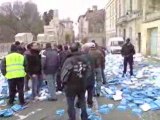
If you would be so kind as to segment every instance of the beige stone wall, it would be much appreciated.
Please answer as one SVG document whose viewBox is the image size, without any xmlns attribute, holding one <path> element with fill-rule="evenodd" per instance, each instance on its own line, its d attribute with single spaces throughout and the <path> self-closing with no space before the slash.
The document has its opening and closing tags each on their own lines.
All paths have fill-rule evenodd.
<svg viewBox="0 0 160 120">
<path fill-rule="evenodd" d="M 90 33 L 88 36 L 88 42 L 93 41 L 91 40 L 95 40 L 97 44 L 101 46 L 106 47 L 106 44 L 105 33 L 101 33 L 97 34 L 93 33 L 94 34 Z"/>
<path fill-rule="evenodd" d="M 129 22 L 122 26 L 118 26 L 117 29 L 117 35 L 121 37 L 123 37 L 123 31 L 125 28 L 126 32 L 126 38 L 130 38 L 132 43 L 134 44 L 136 52 L 138 52 L 139 47 L 138 44 L 138 33 L 141 33 L 141 23 L 142 23 L 141 19 L 137 19 L 139 20 L 134 20 Z"/>
<path fill-rule="evenodd" d="M 158 27 L 158 47 L 157 45 L 158 56 L 160 56 L 160 20 L 155 21 L 146 23 L 144 23 L 141 25 L 142 37 L 142 53 L 143 55 L 147 55 L 147 42 L 149 39 L 149 35 L 147 31 L 149 29 Z"/>
</svg>

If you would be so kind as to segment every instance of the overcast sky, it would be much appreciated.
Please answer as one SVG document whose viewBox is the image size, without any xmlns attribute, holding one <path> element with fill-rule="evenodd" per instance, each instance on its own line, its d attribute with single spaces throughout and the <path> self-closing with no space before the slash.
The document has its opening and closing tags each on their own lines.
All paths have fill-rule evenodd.
<svg viewBox="0 0 160 120">
<path fill-rule="evenodd" d="M 79 16 L 80 15 L 85 14 L 85 13 L 88 8 L 92 8 L 93 5 L 97 5 L 98 7 L 98 9 L 104 8 L 108 0 L 31 0 L 30 1 L 31 1 L 35 3 L 36 3 L 41 14 L 43 14 L 44 11 L 48 11 L 50 9 L 58 9 L 59 11 L 59 15 L 60 19 L 66 18 L 69 17 L 75 22 L 77 22 L 77 20 Z M 0 4 L 4 2 L 12 2 L 17 1 L 17 0 L 0 0 Z M 22 0 L 18 0 L 19 1 L 21 1 L 25 2 L 30 0 Z"/>
</svg>

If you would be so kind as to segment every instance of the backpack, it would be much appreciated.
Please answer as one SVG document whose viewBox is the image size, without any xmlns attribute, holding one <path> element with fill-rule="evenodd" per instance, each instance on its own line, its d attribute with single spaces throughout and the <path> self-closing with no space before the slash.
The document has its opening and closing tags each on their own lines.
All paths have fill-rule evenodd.
<svg viewBox="0 0 160 120">
<path fill-rule="evenodd" d="M 85 77 L 86 75 L 86 71 L 87 73 L 88 66 L 85 60 L 84 61 L 81 57 L 77 57 L 76 59 L 72 61 L 72 65 L 73 65 L 72 71 L 71 71 L 73 76 L 78 79 L 81 79 Z"/>
<path fill-rule="evenodd" d="M 69 63 L 65 65 L 61 72 L 61 79 L 63 83 L 64 84 L 65 84 L 69 81 L 74 79 L 74 82 L 78 80 L 81 80 L 86 77 L 87 71 L 89 66 L 88 66 L 86 61 L 80 56 L 73 56 Z"/>
</svg>

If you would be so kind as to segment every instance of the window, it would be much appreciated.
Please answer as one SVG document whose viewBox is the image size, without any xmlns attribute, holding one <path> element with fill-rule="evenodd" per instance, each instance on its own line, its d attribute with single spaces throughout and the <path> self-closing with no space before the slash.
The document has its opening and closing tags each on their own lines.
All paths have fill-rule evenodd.
<svg viewBox="0 0 160 120">
<path fill-rule="evenodd" d="M 111 44 L 111 46 L 122 46 L 123 45 L 123 41 L 112 41 Z"/>
</svg>

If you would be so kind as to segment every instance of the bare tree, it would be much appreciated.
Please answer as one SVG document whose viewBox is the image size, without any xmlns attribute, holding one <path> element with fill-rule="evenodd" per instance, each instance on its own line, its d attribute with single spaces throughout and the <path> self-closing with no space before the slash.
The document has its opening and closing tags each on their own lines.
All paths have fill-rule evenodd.
<svg viewBox="0 0 160 120">
<path fill-rule="evenodd" d="M 37 5 L 31 2 L 27 2 L 24 4 L 21 2 L 17 2 L 19 1 L 15 2 L 14 2 L 13 6 L 11 3 L 5 3 L 0 6 L 0 34 L 0 39 L 4 40 L 13 41 L 14 39 L 15 34 L 19 33 L 20 32 L 29 32 L 33 33 L 34 36 L 37 36 L 38 33 L 43 32 L 43 23 L 40 16 L 38 11 L 37 9 Z"/>
</svg>

